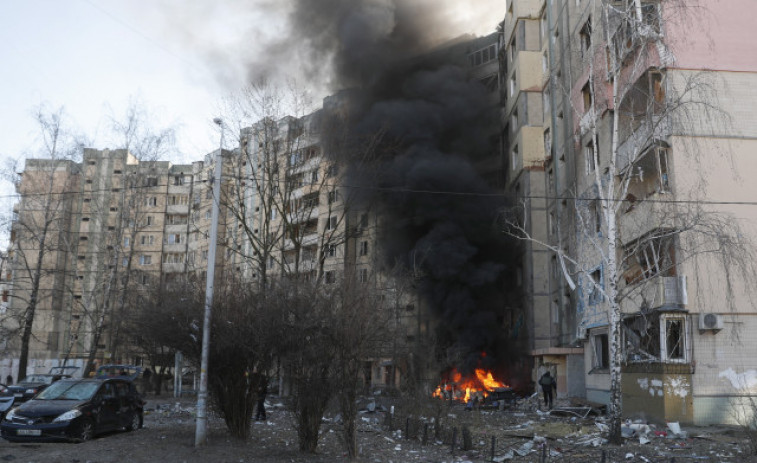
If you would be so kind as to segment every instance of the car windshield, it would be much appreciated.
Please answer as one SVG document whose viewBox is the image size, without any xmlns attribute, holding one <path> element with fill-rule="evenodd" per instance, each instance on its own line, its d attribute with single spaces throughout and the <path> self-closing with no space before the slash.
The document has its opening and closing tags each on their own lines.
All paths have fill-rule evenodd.
<svg viewBox="0 0 757 463">
<path fill-rule="evenodd" d="M 25 378 L 20 384 L 37 384 L 41 383 L 46 384 L 52 384 L 53 376 L 41 375 L 30 375 Z"/>
<path fill-rule="evenodd" d="M 47 388 L 38 395 L 35 399 L 42 400 L 88 400 L 92 398 L 98 389 L 99 383 L 93 382 L 75 382 L 59 381 Z"/>
</svg>

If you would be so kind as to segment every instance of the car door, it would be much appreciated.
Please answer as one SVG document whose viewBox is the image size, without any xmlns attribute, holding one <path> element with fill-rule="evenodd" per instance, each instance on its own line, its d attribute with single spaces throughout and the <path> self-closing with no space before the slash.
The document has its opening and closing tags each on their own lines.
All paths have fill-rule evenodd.
<svg viewBox="0 0 757 463">
<path fill-rule="evenodd" d="M 127 425 L 131 418 L 131 409 L 129 401 L 129 384 L 124 381 L 118 381 L 114 383 L 116 389 L 116 393 L 118 397 L 119 409 L 118 407 L 117 417 L 118 427 L 122 427 Z"/>
<path fill-rule="evenodd" d="M 102 384 L 97 394 L 99 400 L 99 404 L 96 421 L 97 431 L 113 430 L 119 426 L 117 421 L 120 404 L 114 384 L 109 381 Z"/>
</svg>

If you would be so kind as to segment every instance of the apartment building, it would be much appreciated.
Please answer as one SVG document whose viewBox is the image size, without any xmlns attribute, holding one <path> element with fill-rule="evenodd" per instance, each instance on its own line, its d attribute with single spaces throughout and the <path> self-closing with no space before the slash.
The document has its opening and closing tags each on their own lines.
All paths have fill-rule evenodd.
<svg viewBox="0 0 757 463">
<path fill-rule="evenodd" d="M 532 244 L 524 246 L 523 265 L 535 365 L 556 367 L 560 395 L 580 396 L 596 402 L 610 403 L 612 339 L 618 339 L 623 415 L 700 424 L 739 422 L 753 414 L 746 397 L 753 393 L 755 365 L 748 353 L 754 344 L 751 259 L 755 209 L 733 205 L 748 202 L 755 194 L 754 186 L 740 176 L 754 162 L 747 153 L 755 148 L 754 99 L 745 89 L 757 80 L 757 63 L 742 38 L 750 26 L 741 19 L 756 7 L 747 1 L 688 9 L 684 2 L 512 0 L 503 26 L 501 62 L 507 67 L 507 95 L 503 109 L 503 124 L 512 138 L 507 145 L 512 168 L 507 185 L 521 200 Z M 619 333 L 613 334 L 613 312 L 617 307 Z"/>
<path fill-rule="evenodd" d="M 138 362 L 120 331 L 122 319 L 126 312 L 152 295 L 155 288 L 185 277 L 189 271 L 205 276 L 186 256 L 203 252 L 210 220 L 199 212 L 209 210 L 213 197 L 206 192 L 211 164 L 177 165 L 161 161 L 140 161 L 125 150 L 106 150 L 84 149 L 81 163 L 64 160 L 28 160 L 17 185 L 20 201 L 15 207 L 7 272 L 11 279 L 8 285 L 9 303 L 2 319 L 3 329 L 11 335 L 4 351 L 7 355 L 2 367 L 3 375 L 16 374 L 22 329 L 32 296 L 37 300 L 30 337 L 28 371 L 42 372 L 61 361 L 83 366 L 94 347 L 97 362 Z"/>
</svg>

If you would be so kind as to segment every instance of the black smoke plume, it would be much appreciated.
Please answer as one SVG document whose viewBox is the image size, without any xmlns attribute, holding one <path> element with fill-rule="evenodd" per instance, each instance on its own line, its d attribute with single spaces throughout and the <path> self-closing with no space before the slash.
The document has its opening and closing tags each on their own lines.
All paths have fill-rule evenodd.
<svg viewBox="0 0 757 463">
<path fill-rule="evenodd" d="M 482 83 L 469 77 L 467 56 L 474 40 L 470 35 L 432 48 L 434 32 L 443 27 L 429 2 L 390 0 L 300 0 L 292 11 L 293 28 L 309 46 L 314 63 L 332 63 L 334 82 L 350 90 L 344 96 L 350 109 L 353 135 L 361 139 L 382 133 L 377 155 L 380 160 L 370 172 L 354 172 L 347 183 L 358 184 L 379 203 L 384 221 L 380 243 L 388 263 L 400 262 L 422 274 L 423 302 L 434 309 L 439 321 L 440 357 L 465 372 L 485 362 L 482 366 L 506 369 L 506 359 L 519 357 L 503 321 L 506 307 L 513 303 L 513 264 L 515 252 L 496 225 L 497 214 L 506 204 L 499 191 L 474 167 L 487 160 L 498 159 L 497 100 Z"/>
</svg>

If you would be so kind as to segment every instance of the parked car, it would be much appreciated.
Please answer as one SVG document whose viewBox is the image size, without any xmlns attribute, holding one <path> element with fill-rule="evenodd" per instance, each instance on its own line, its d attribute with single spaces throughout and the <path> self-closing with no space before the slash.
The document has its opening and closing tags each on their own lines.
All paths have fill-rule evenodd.
<svg viewBox="0 0 757 463">
<path fill-rule="evenodd" d="M 67 379 L 61 380 L 48 387 L 34 398 L 10 410 L 0 424 L 0 434 L 2 438 L 13 442 L 26 441 L 55 441 L 64 440 L 78 442 L 85 441 L 100 433 L 122 429 L 129 431 L 142 427 L 144 402 L 131 381 L 119 378 L 107 379 Z"/>
<path fill-rule="evenodd" d="M 56 374 L 34 374 L 28 376 L 23 380 L 14 385 L 7 386 L 13 393 L 16 403 L 24 402 L 30 399 L 58 380 L 69 377 L 68 375 Z"/>
<path fill-rule="evenodd" d="M 117 377 L 133 381 L 139 378 L 142 372 L 142 367 L 132 365 L 110 364 L 104 365 L 97 368 L 95 375 L 96 378 L 102 378 Z"/>
<path fill-rule="evenodd" d="M 13 392 L 4 384 L 0 384 L 0 422 L 5 414 L 12 406 L 14 402 L 15 397 Z"/>
</svg>

